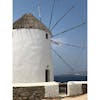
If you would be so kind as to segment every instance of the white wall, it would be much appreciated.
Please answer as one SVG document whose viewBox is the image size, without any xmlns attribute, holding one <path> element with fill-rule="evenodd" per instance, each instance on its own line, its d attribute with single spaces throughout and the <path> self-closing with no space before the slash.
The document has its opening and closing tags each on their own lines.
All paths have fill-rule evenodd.
<svg viewBox="0 0 100 100">
<path fill-rule="evenodd" d="M 24 87 L 22 88 L 29 87 L 37 87 L 38 89 L 38 86 L 44 86 L 45 91 L 44 96 L 45 97 L 59 97 L 59 83 L 57 82 L 42 82 L 40 83 L 15 83 L 14 82 L 13 87 Z"/>
<path fill-rule="evenodd" d="M 48 85 L 45 85 L 45 97 L 59 97 L 59 83 L 55 82 L 50 82 L 52 83 L 48 82 L 47 81 Z"/>
<path fill-rule="evenodd" d="M 83 84 L 87 84 L 87 82 L 85 81 L 69 81 L 67 84 L 67 96 L 76 96 L 82 94 L 83 94 L 82 85 Z"/>
<path fill-rule="evenodd" d="M 51 70 L 50 71 L 50 81 L 53 81 L 54 79 L 53 67 L 52 62 L 51 53 L 50 36 L 50 35 L 48 32 L 49 38 L 50 39 L 46 39 L 46 35 L 45 37 L 46 32 L 38 29 L 14 29 L 13 32 L 13 82 L 16 83 L 24 83 L 41 82 L 45 82 L 45 69 L 47 69 Z M 49 67 L 47 68 L 47 65 L 49 65 Z"/>
</svg>

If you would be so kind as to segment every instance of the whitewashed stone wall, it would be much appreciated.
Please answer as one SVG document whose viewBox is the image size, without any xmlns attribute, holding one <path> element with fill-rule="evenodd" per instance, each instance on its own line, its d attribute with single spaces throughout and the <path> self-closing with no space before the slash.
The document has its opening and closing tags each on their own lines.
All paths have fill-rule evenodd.
<svg viewBox="0 0 100 100">
<path fill-rule="evenodd" d="M 87 84 L 87 82 L 85 81 L 69 81 L 67 84 L 67 96 L 76 96 L 84 93 L 83 90 L 82 86 L 83 84 Z M 86 87 L 86 89 L 87 89 L 87 88 Z"/>
<path fill-rule="evenodd" d="M 49 84 L 45 86 L 45 97 L 59 97 L 59 83 L 46 83 Z"/>
<path fill-rule="evenodd" d="M 19 98 L 23 98 L 27 98 L 27 100 L 36 100 L 37 97 L 38 99 L 39 100 L 43 99 L 41 98 L 50 97 L 59 97 L 59 83 L 55 82 L 45 82 L 43 83 L 17 83 L 13 84 L 13 100 L 19 100 Z M 20 99 L 22 100 L 24 99 Z"/>
</svg>

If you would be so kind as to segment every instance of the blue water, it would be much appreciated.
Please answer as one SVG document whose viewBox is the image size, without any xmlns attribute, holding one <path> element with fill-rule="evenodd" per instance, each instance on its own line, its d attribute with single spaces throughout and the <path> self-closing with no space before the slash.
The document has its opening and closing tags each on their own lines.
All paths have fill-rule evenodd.
<svg viewBox="0 0 100 100">
<path fill-rule="evenodd" d="M 57 82 L 62 82 L 75 81 L 87 81 L 87 76 L 74 75 L 60 75 L 58 76 L 54 76 L 54 80 Z"/>
</svg>

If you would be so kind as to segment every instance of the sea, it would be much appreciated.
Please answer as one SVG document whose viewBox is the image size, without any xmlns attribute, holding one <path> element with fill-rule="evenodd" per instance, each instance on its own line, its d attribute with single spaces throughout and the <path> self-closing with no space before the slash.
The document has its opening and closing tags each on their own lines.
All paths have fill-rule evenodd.
<svg viewBox="0 0 100 100">
<path fill-rule="evenodd" d="M 55 77 L 54 75 L 54 80 L 57 82 L 62 82 L 75 81 L 87 81 L 87 76 L 79 75 L 56 75 Z"/>
</svg>

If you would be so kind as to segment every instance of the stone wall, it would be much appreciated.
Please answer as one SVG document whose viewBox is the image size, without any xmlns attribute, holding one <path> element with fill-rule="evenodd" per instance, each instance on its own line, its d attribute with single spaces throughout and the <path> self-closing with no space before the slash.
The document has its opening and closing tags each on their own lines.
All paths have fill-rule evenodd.
<svg viewBox="0 0 100 100">
<path fill-rule="evenodd" d="M 13 86 L 13 100 L 41 100 L 42 98 L 49 97 L 58 97 L 59 95 L 59 83 L 55 82 L 42 82 L 40 83 L 14 83 Z"/>
<path fill-rule="evenodd" d="M 83 94 L 87 93 L 87 84 L 82 84 L 82 86 Z"/>
<path fill-rule="evenodd" d="M 49 84 L 45 86 L 45 97 L 58 97 L 59 95 L 59 83 L 56 82 L 56 83 Z"/>
<path fill-rule="evenodd" d="M 69 81 L 67 84 L 67 93 L 68 91 L 67 96 L 77 96 L 78 95 L 87 93 L 87 82 L 85 81 Z"/>
<path fill-rule="evenodd" d="M 42 100 L 40 99 L 44 98 L 45 92 L 44 86 L 36 86 L 38 87 L 34 86 L 36 87 L 13 87 L 13 100 Z"/>
<path fill-rule="evenodd" d="M 45 98 L 60 97 L 58 96 L 62 93 L 65 94 L 63 93 L 67 94 L 64 96 L 76 96 L 78 95 L 87 93 L 87 82 L 85 81 L 68 81 L 70 82 L 65 83 L 67 82 L 64 83 L 52 82 L 36 83 L 21 83 L 17 84 L 19 83 L 13 85 L 13 100 L 43 100 L 41 99 Z"/>
</svg>

